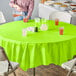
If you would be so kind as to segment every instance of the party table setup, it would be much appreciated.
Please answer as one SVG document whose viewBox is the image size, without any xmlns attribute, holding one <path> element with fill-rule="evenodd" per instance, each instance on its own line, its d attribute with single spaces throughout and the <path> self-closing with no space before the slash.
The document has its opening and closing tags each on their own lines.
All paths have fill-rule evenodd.
<svg viewBox="0 0 76 76">
<path fill-rule="evenodd" d="M 25 71 L 26 71 L 30 68 L 34 68 L 39 66 L 42 65 L 50 65 L 48 64 L 53 63 L 57 65 L 61 65 L 62 63 L 67 61 L 67 60 L 72 58 L 75 54 L 76 56 L 76 26 L 75 26 L 72 24 L 61 22 L 57 19 L 55 21 L 43 19 L 35 18 L 35 20 L 30 20 L 26 23 L 25 23 L 22 21 L 17 21 L 11 22 L 4 24 L 1 26 L 0 27 L 0 46 L 2 46 L 6 51 L 6 53 L 10 61 L 14 61 L 19 63 L 21 68 Z"/>
</svg>

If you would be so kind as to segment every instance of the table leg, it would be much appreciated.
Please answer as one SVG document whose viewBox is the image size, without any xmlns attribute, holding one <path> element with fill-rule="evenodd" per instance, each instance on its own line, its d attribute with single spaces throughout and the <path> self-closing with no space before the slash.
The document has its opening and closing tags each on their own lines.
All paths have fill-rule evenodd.
<svg viewBox="0 0 76 76">
<path fill-rule="evenodd" d="M 72 18 L 71 16 L 70 23 L 71 25 L 72 22 Z"/>
<path fill-rule="evenodd" d="M 35 68 L 33 68 L 33 76 L 35 76 Z"/>
</svg>

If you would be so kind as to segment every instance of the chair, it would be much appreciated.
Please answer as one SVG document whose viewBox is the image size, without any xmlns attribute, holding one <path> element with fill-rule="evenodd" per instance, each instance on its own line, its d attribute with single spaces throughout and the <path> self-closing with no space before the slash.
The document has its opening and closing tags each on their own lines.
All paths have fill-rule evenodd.
<svg viewBox="0 0 76 76">
<path fill-rule="evenodd" d="M 0 10 L 0 23 L 5 23 L 6 21 L 2 12 Z"/>
<path fill-rule="evenodd" d="M 66 62 L 61 65 L 62 67 L 63 68 L 69 71 L 67 75 L 68 76 L 70 76 L 72 72 L 75 73 L 76 73 L 76 58 L 75 58 L 71 60 L 67 62 Z"/>
<path fill-rule="evenodd" d="M 19 66 L 19 64 L 15 62 L 10 62 L 6 54 L 4 49 L 2 48 L 4 47 L 0 47 L 0 76 L 7 76 L 11 73 L 15 74 L 13 75 L 16 76 L 15 72 L 14 72 Z"/>
<path fill-rule="evenodd" d="M 56 18 L 60 20 L 58 21 L 66 22 L 67 23 L 71 23 L 71 19 L 72 17 L 69 13 L 65 12 L 59 12 L 57 11 L 53 12 L 51 15 L 50 13 L 49 20 L 55 20 Z"/>
</svg>

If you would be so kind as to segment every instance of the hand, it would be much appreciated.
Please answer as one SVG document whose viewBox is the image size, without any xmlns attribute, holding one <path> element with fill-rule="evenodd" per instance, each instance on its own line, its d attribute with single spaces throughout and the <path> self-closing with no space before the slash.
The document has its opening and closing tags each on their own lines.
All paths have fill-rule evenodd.
<svg viewBox="0 0 76 76">
<path fill-rule="evenodd" d="M 17 6 L 19 5 L 14 4 L 13 6 L 17 11 L 21 11 L 21 7 Z"/>
<path fill-rule="evenodd" d="M 16 8 L 19 6 L 15 4 L 14 5 L 13 3 L 13 7 Z"/>
<path fill-rule="evenodd" d="M 20 7 L 17 7 L 16 10 L 20 12 L 22 11 Z"/>
<path fill-rule="evenodd" d="M 24 18 L 23 20 L 24 22 L 28 22 L 28 18 Z"/>
</svg>

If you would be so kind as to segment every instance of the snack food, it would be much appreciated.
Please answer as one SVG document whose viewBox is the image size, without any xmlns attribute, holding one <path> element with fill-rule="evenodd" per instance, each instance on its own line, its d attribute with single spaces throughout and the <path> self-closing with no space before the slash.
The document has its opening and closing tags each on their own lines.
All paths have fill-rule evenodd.
<svg viewBox="0 0 76 76">
<path fill-rule="evenodd" d="M 63 3 L 72 3 L 69 1 L 65 2 Z"/>
<path fill-rule="evenodd" d="M 72 10 L 72 12 L 76 12 L 76 10 Z"/>
<path fill-rule="evenodd" d="M 58 9 L 59 9 L 59 7 L 63 4 L 61 3 L 54 3 L 53 6 Z"/>
<path fill-rule="evenodd" d="M 69 6 L 73 9 L 76 8 L 76 4 L 74 3 L 73 3 Z"/>
<path fill-rule="evenodd" d="M 68 10 L 68 6 L 66 5 L 61 5 L 60 8 L 60 10 L 65 11 L 63 10 Z"/>
<path fill-rule="evenodd" d="M 70 14 L 74 16 L 75 15 L 76 17 L 76 10 L 72 10 L 68 12 L 70 13 Z"/>
<path fill-rule="evenodd" d="M 46 1 L 48 0 L 41 0 L 41 3 L 45 4 L 43 3 Z"/>
<path fill-rule="evenodd" d="M 75 4 L 71 4 L 70 6 L 76 6 Z"/>
<path fill-rule="evenodd" d="M 56 5 L 62 5 L 62 3 L 53 3 Z"/>
<path fill-rule="evenodd" d="M 61 5 L 61 7 L 69 7 L 66 5 Z"/>
</svg>

